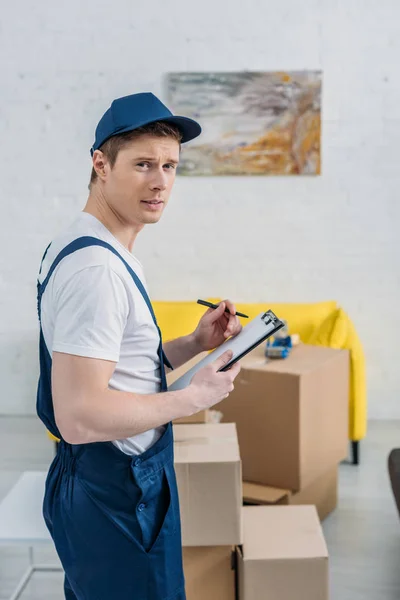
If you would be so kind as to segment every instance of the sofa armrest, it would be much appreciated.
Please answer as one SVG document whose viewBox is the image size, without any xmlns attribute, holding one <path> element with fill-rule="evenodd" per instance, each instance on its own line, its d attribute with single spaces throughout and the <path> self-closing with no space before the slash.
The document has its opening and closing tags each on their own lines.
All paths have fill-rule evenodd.
<svg viewBox="0 0 400 600">
<path fill-rule="evenodd" d="M 337 308 L 321 325 L 317 330 L 315 330 L 308 343 L 315 345 L 320 345 L 340 349 L 348 349 L 350 352 L 350 379 L 349 402 L 349 436 L 350 440 L 355 441 L 361 440 L 366 435 L 367 423 L 367 399 L 365 358 L 363 348 L 360 340 L 353 324 L 349 317 L 342 308 Z"/>
</svg>

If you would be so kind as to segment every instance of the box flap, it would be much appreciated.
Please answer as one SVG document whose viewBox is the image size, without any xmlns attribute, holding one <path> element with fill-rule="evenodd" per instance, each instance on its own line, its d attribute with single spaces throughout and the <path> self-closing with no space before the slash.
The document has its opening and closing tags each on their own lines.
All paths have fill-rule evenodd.
<svg viewBox="0 0 400 600">
<path fill-rule="evenodd" d="M 243 554 L 244 560 L 283 559 L 324 558 L 329 557 L 325 541 L 316 510 L 314 506 L 250 506 L 243 508 Z"/>
<path fill-rule="evenodd" d="M 287 497 L 292 493 L 289 490 L 271 487 L 247 482 L 243 482 L 243 501 L 248 502 L 252 502 L 262 504 L 275 504 Z"/>
<path fill-rule="evenodd" d="M 176 424 L 173 426 L 174 436 L 174 443 L 175 463 L 197 463 L 214 462 L 219 463 L 240 461 L 240 457 L 236 426 L 234 423 L 211 423 L 209 424 Z"/>
</svg>

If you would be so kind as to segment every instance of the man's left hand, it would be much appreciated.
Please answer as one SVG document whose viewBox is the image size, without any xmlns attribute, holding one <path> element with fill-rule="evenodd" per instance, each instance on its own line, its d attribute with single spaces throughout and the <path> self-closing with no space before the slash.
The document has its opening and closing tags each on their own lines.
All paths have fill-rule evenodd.
<svg viewBox="0 0 400 600">
<path fill-rule="evenodd" d="M 193 334 L 195 341 L 199 348 L 203 351 L 211 350 L 219 346 L 228 338 L 236 335 L 241 331 L 242 327 L 236 314 L 236 309 L 233 303 L 229 300 L 225 300 L 220 303 L 216 309 L 209 308 L 201 318 L 197 327 Z M 229 308 L 229 313 L 225 312 L 225 308 Z"/>
</svg>

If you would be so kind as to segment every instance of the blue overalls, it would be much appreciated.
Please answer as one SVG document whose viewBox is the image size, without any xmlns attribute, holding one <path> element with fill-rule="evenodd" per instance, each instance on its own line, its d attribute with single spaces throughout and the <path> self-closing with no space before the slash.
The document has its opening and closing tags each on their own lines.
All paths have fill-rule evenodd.
<svg viewBox="0 0 400 600">
<path fill-rule="evenodd" d="M 55 422 L 51 390 L 51 357 L 45 344 L 43 333 L 40 326 L 40 374 L 37 397 L 37 413 L 50 432 L 61 440 L 47 476 L 43 509 L 44 516 L 65 572 L 64 588 L 66 600 L 185 600 L 179 507 L 174 467 L 172 424 L 167 424 L 164 433 L 156 443 L 139 456 L 129 456 L 120 451 L 111 441 L 72 445 L 63 440 Z M 63 249 L 54 261 L 43 284 L 38 283 L 38 312 L 40 321 L 42 296 L 55 268 L 64 257 L 87 246 L 98 245 L 107 248 L 122 260 L 146 302 L 160 334 L 159 352 L 161 376 L 161 391 L 167 391 L 164 363 L 170 366 L 162 349 L 161 334 L 148 296 L 140 280 L 120 254 L 110 245 L 96 238 L 85 236 L 77 239 Z"/>
</svg>

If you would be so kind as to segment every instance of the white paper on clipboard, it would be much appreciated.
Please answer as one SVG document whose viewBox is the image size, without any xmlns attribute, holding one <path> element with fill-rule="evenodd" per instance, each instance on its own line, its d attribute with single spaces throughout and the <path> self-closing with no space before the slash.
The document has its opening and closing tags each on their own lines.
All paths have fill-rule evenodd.
<svg viewBox="0 0 400 600">
<path fill-rule="evenodd" d="M 223 344 L 210 353 L 169 386 L 168 391 L 171 391 L 183 389 L 189 385 L 192 378 L 197 371 L 208 364 L 214 361 L 222 354 L 229 349 L 233 351 L 233 356 L 230 362 L 225 365 L 221 370 L 226 370 L 235 363 L 265 340 L 271 336 L 284 326 L 283 322 L 279 320 L 271 310 L 267 310 L 266 312 L 262 312 L 258 315 L 244 327 L 238 335 L 225 341 Z"/>
</svg>

